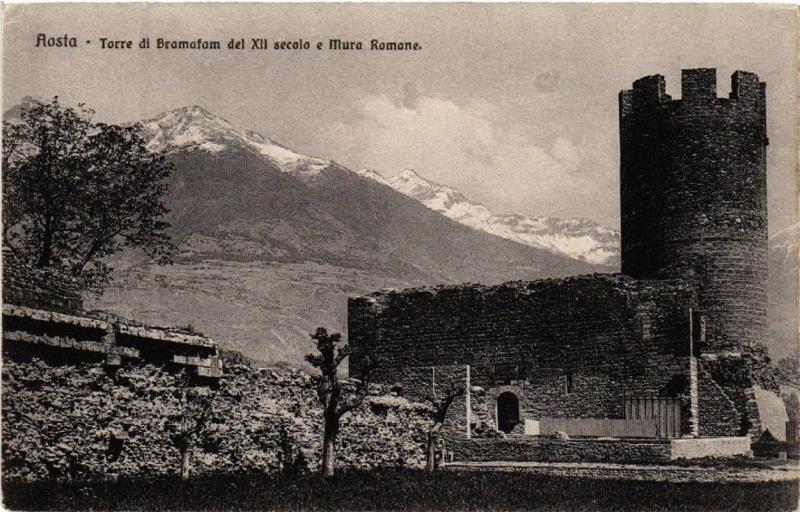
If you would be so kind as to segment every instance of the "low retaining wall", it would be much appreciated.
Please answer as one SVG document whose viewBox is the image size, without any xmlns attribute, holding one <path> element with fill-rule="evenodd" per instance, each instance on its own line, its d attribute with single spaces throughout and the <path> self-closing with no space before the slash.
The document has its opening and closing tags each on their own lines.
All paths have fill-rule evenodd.
<svg viewBox="0 0 800 512">
<path fill-rule="evenodd" d="M 727 437 L 705 438 L 683 439 L 675 439 L 671 440 L 671 459 L 687 458 L 685 459 L 708 457 L 722 457 L 740 455 L 747 455 L 750 451 L 750 436 L 744 436 L 742 437 Z"/>
<path fill-rule="evenodd" d="M 777 467 L 769 469 L 683 466 L 667 465 L 646 465 L 603 463 L 556 463 L 534 462 L 505 462 L 487 463 L 457 462 L 445 464 L 444 469 L 454 471 L 484 471 L 521 472 L 538 475 L 559 476 L 599 479 L 651 481 L 657 481 L 678 483 L 685 482 L 757 482 L 798 480 L 797 467 Z"/>
<path fill-rule="evenodd" d="M 593 418 L 540 418 L 539 423 L 540 434 L 547 434 L 552 432 L 561 431 L 570 436 L 591 436 L 614 437 L 649 438 L 657 438 L 657 424 L 655 419 L 615 419 Z"/>
<path fill-rule="evenodd" d="M 579 439 L 563 440 L 543 438 L 481 439 L 465 440 L 446 448 L 453 452 L 453 461 L 515 461 L 519 462 L 536 461 L 561 462 L 605 462 L 609 461 L 620 462 L 646 462 L 671 460 L 671 446 L 669 440 L 613 440 Z"/>
<path fill-rule="evenodd" d="M 460 441 L 446 448 L 452 452 L 454 461 L 463 462 L 488 462 L 497 461 L 520 462 L 615 462 L 620 463 L 651 462 L 665 462 L 681 458 L 724 457 L 750 454 L 750 437 L 744 437 L 677 439 L 574 439 L 565 440 L 542 437 L 515 437 L 504 439 L 475 439 Z"/>
</svg>

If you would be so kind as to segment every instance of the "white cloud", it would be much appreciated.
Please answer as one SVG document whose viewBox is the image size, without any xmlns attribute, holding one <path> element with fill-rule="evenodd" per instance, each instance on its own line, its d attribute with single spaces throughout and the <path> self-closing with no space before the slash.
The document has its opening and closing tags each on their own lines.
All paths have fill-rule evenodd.
<svg viewBox="0 0 800 512">
<path fill-rule="evenodd" d="M 563 137 L 558 137 L 552 147 L 552 154 L 561 162 L 571 169 L 575 169 L 579 164 L 581 160 L 578 148 L 569 140 Z"/>
<path fill-rule="evenodd" d="M 504 124 L 501 114 L 490 104 L 459 105 L 446 99 L 418 95 L 411 109 L 383 95 L 367 95 L 357 103 L 358 112 L 355 121 L 347 123 L 341 121 L 324 127 L 321 136 L 329 147 L 337 147 L 337 157 L 356 166 L 375 168 L 386 176 L 411 166 L 430 179 L 455 187 L 473 199 L 484 202 L 492 209 L 538 215 L 573 215 L 585 213 L 573 211 L 576 204 L 591 202 L 593 188 L 584 176 L 575 172 L 581 161 L 579 148 L 565 135 L 557 136 L 551 144 L 530 140 L 532 131 L 524 126 Z"/>
</svg>

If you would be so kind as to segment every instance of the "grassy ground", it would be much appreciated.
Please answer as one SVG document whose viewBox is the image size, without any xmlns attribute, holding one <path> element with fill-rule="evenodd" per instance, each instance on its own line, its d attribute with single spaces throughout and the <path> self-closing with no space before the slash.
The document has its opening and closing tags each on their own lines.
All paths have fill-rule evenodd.
<svg viewBox="0 0 800 512">
<path fill-rule="evenodd" d="M 778 482 L 723 484 L 640 482 L 599 480 L 538 476 L 519 473 L 469 472 L 441 472 L 431 475 L 411 470 L 386 470 L 374 472 L 340 472 L 333 480 L 325 481 L 316 475 L 270 477 L 262 475 L 206 476 L 184 483 L 172 479 L 110 482 L 89 484 L 47 483 L 27 484 L 3 482 L 4 507 L 14 510 L 361 510 L 473 510 L 478 511 L 557 510 L 580 511 L 615 510 L 681 511 L 685 510 L 758 511 L 795 510 L 798 502 L 798 482 Z"/>
</svg>

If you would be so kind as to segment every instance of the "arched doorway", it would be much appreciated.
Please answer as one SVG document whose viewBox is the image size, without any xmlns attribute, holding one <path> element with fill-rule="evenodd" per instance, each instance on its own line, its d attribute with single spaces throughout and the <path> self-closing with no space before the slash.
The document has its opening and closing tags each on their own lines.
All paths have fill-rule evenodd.
<svg viewBox="0 0 800 512">
<path fill-rule="evenodd" d="M 519 422 L 519 400 L 512 392 L 504 392 L 497 397 L 497 421 L 498 429 L 505 433 L 510 433 Z"/>
</svg>

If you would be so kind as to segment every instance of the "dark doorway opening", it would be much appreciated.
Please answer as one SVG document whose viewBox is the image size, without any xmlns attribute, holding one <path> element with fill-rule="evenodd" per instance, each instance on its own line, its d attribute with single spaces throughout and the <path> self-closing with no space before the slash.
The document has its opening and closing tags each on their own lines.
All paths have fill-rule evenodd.
<svg viewBox="0 0 800 512">
<path fill-rule="evenodd" d="M 520 421 L 519 406 L 519 400 L 512 392 L 504 392 L 497 398 L 497 417 L 498 429 L 505 433 L 510 433 Z"/>
</svg>

